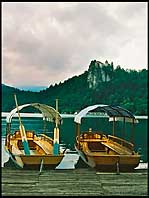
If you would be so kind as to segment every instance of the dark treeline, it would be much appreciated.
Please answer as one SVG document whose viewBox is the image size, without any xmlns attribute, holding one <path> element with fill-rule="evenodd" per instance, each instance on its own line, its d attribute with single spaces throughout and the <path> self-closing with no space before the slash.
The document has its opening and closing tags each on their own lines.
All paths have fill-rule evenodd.
<svg viewBox="0 0 149 198">
<path fill-rule="evenodd" d="M 27 103 L 31 103 L 35 102 L 44 103 L 51 106 L 55 107 L 55 99 L 58 98 L 59 100 L 59 109 L 60 113 L 73 113 L 80 110 L 89 105 L 98 104 L 105 104 L 118 105 L 127 109 L 134 113 L 136 115 L 147 115 L 147 96 L 148 90 L 147 81 L 148 71 L 145 69 L 139 71 L 133 70 L 125 70 L 119 66 L 113 69 L 113 63 L 109 64 L 107 61 L 103 64 L 102 69 L 110 75 L 110 80 L 102 82 L 102 81 L 98 82 L 96 88 L 89 87 L 88 76 L 92 69 L 94 69 L 94 65 L 96 61 L 91 61 L 90 68 L 89 70 L 78 76 L 75 76 L 67 80 L 62 83 L 51 85 L 45 90 L 39 91 L 41 92 L 22 91 L 18 89 L 4 85 L 2 85 L 2 112 L 8 112 L 15 108 L 14 93 L 16 93 L 19 105 Z M 100 66 L 99 70 L 101 70 Z M 97 69 L 96 73 L 98 73 Z"/>
</svg>

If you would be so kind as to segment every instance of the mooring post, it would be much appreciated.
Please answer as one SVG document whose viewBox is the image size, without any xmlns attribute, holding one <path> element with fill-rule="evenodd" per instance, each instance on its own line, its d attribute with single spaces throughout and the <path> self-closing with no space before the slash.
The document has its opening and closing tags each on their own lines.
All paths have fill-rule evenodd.
<svg viewBox="0 0 149 198">
<path fill-rule="evenodd" d="M 117 170 L 116 174 L 119 175 L 120 174 L 119 161 L 119 157 L 116 164 L 116 172 Z"/>
<path fill-rule="evenodd" d="M 77 123 L 76 126 L 76 137 L 78 137 L 78 147 L 80 150 L 80 124 Z"/>
<path fill-rule="evenodd" d="M 43 167 L 43 157 L 40 164 L 40 169 L 39 174 L 41 174 Z"/>
</svg>

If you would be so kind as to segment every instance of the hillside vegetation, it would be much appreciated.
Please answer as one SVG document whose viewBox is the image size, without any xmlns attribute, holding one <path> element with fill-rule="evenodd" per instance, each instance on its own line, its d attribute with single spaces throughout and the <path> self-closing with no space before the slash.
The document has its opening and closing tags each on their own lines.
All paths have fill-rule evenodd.
<svg viewBox="0 0 149 198">
<path fill-rule="evenodd" d="M 15 108 L 14 93 L 16 93 L 19 105 L 26 103 L 31 103 L 35 102 L 44 103 L 49 105 L 55 107 L 55 99 L 58 98 L 59 100 L 59 111 L 62 113 L 73 113 L 80 110 L 89 105 L 98 104 L 105 104 L 118 105 L 127 109 L 137 115 L 147 115 L 147 95 L 148 91 L 147 82 L 147 77 L 148 71 L 145 69 L 139 71 L 133 70 L 126 70 L 118 66 L 114 69 L 113 63 L 108 63 L 108 60 L 104 63 L 94 60 L 89 64 L 89 69 L 79 76 L 75 76 L 67 80 L 62 83 L 51 85 L 45 90 L 39 91 L 41 92 L 22 91 L 18 89 L 4 85 L 2 85 L 2 112 L 8 112 Z"/>
</svg>

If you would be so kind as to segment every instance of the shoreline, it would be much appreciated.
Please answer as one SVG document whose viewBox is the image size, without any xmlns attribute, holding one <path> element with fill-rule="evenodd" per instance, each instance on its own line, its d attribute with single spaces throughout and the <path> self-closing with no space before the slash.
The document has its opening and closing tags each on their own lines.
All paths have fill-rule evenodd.
<svg viewBox="0 0 149 198">
<path fill-rule="evenodd" d="M 22 117 L 25 117 L 30 118 L 28 117 L 35 118 L 41 118 L 43 117 L 41 113 L 20 113 L 21 118 Z M 77 115 L 75 114 L 59 114 L 63 117 L 61 118 L 73 118 Z M 93 114 L 95 115 L 88 115 L 84 117 L 93 117 L 97 118 L 95 117 L 105 118 L 109 118 L 109 116 L 103 115 L 97 115 Z M 145 115 L 136 116 L 138 115 L 134 116 L 137 118 L 135 119 L 148 119 L 148 117 L 149 116 Z M 2 119 L 8 116 L 9 112 L 1 112 L 1 115 Z M 13 115 L 13 117 L 18 117 L 18 114 L 14 114 L 16 115 Z"/>
</svg>

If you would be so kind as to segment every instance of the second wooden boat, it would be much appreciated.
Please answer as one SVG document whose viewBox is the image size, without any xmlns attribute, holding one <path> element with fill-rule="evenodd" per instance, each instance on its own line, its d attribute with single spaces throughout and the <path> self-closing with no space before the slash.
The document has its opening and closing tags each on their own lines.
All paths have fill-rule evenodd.
<svg viewBox="0 0 149 198">
<path fill-rule="evenodd" d="M 74 120 L 76 124 L 76 140 L 75 147 L 83 161 L 89 166 L 98 170 L 105 171 L 132 171 L 136 167 L 137 167 L 140 161 L 140 156 L 134 149 L 133 139 L 131 139 L 131 142 L 119 137 L 115 136 L 115 121 L 123 121 L 125 126 L 125 122 L 131 122 L 133 125 L 138 122 L 135 118 L 133 114 L 127 110 L 122 108 L 118 106 L 102 105 L 94 105 L 86 108 L 81 111 L 76 115 Z M 99 111 L 105 112 L 108 117 L 109 115 L 109 120 L 113 122 L 113 134 L 111 135 L 100 131 L 92 131 L 91 127 L 89 130 L 84 132 L 80 132 L 81 119 L 90 111 L 96 110 L 94 109 L 99 109 Z M 131 132 L 134 133 L 134 131 Z"/>
</svg>

